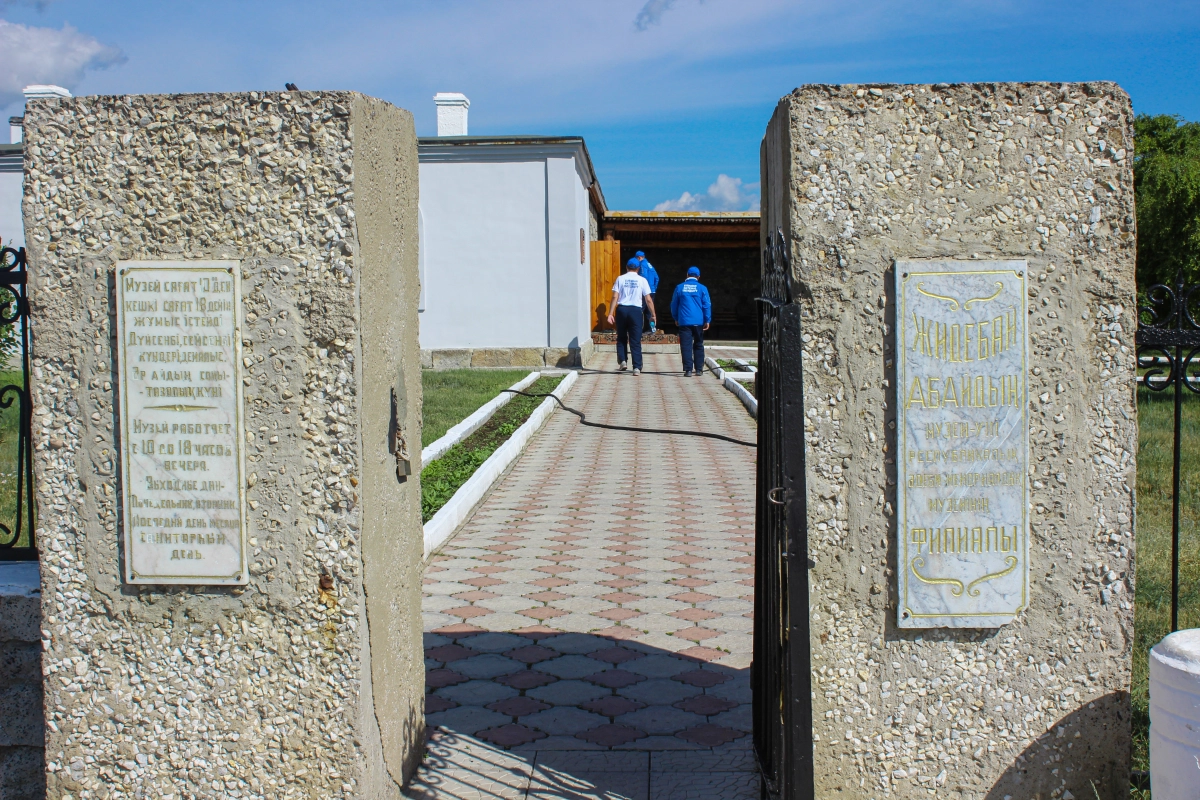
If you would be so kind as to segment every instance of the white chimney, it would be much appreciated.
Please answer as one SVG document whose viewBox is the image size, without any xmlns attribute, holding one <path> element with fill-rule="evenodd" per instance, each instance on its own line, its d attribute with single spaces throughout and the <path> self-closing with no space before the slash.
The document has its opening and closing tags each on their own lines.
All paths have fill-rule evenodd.
<svg viewBox="0 0 1200 800">
<path fill-rule="evenodd" d="M 23 137 L 23 116 L 13 116 L 9 118 L 10 130 L 10 143 L 14 144 L 22 142 Z"/>
<path fill-rule="evenodd" d="M 23 92 L 26 100 L 38 98 L 71 98 L 70 91 L 62 87 L 54 85 L 29 85 L 24 88 Z"/>
<path fill-rule="evenodd" d="M 460 93 L 449 93 L 439 92 L 433 97 L 437 108 L 437 136 L 466 136 L 468 132 L 468 112 L 470 101 L 466 96 Z"/>
</svg>

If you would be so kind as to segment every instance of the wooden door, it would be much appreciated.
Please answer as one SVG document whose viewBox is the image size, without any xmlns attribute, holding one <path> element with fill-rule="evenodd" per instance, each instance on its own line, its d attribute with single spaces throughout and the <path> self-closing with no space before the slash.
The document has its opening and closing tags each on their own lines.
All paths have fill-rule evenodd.
<svg viewBox="0 0 1200 800">
<path fill-rule="evenodd" d="M 598 240 L 591 242 L 591 306 L 594 315 L 593 320 L 594 330 L 609 330 L 613 327 L 607 323 L 613 284 L 621 273 L 620 256 L 620 240 Z"/>
</svg>

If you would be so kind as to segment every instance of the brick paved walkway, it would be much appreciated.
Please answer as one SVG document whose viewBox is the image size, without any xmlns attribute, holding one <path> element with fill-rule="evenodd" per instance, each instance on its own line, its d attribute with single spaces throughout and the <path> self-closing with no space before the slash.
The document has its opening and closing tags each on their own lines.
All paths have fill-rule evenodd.
<svg viewBox="0 0 1200 800">
<path fill-rule="evenodd" d="M 589 428 L 560 409 L 464 527 L 426 569 L 424 608 L 430 742 L 426 762 L 408 793 L 419 798 L 585 798 L 757 800 L 758 790 L 750 742 L 751 721 L 748 670 L 752 649 L 754 448 L 706 438 Z M 712 377 L 683 379 L 675 355 L 647 355 L 644 375 L 584 373 L 566 401 L 595 423 L 713 432 L 753 443 L 756 431 L 743 406 Z M 602 371 L 616 368 L 610 354 L 592 366 Z"/>
</svg>

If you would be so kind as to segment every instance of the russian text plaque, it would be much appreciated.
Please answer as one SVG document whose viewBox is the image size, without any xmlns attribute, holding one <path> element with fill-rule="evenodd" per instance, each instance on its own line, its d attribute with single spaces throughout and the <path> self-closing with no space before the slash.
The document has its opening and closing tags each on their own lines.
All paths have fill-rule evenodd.
<svg viewBox="0 0 1200 800">
<path fill-rule="evenodd" d="M 1026 261 L 896 261 L 896 319 L 898 540 L 898 625 L 903 628 L 957 627 L 994 628 L 1012 621 L 1028 604 L 1028 455 Z"/>
<path fill-rule="evenodd" d="M 222 261 L 149 262 L 120 262 L 117 277 L 119 382 L 125 579 L 132 584 L 245 584 L 248 579 L 245 539 L 241 358 L 239 330 L 240 288 L 237 263 Z"/>
</svg>

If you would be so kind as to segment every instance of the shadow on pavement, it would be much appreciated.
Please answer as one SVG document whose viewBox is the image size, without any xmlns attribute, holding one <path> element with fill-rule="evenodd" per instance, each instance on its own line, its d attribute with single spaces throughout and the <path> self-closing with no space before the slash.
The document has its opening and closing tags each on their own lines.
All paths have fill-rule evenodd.
<svg viewBox="0 0 1200 800">
<path fill-rule="evenodd" d="M 539 798 L 595 798 L 631 800 L 758 800 L 758 782 L 751 746 L 751 701 L 748 670 L 715 665 L 702 658 L 599 635 L 529 629 L 505 633 L 466 631 L 460 634 L 426 633 L 428 750 L 422 768 L 406 792 L 412 798 Z"/>
</svg>

